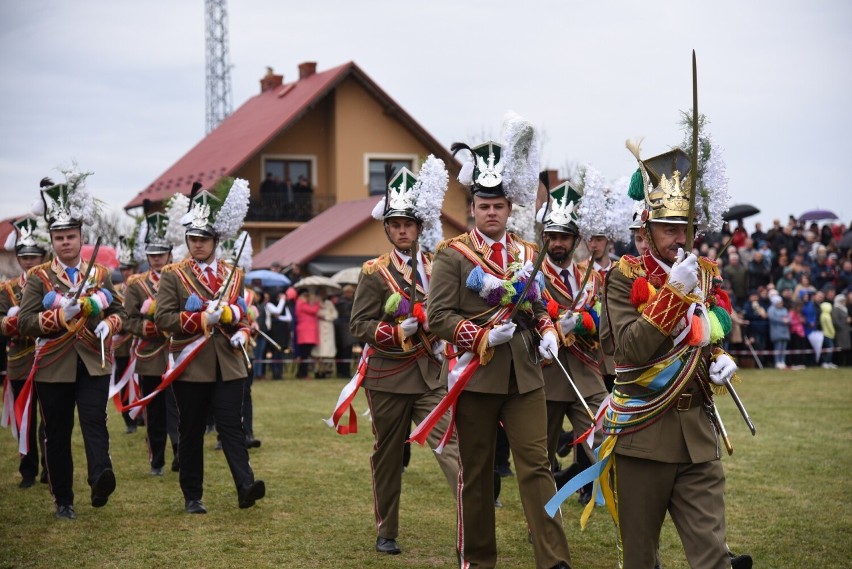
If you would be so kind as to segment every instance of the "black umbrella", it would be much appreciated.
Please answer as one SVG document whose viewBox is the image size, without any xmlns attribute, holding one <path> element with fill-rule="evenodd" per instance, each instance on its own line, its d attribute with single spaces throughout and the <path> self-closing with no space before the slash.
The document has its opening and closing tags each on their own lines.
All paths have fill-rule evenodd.
<svg viewBox="0 0 852 569">
<path fill-rule="evenodd" d="M 847 230 L 845 234 L 841 238 L 838 244 L 838 247 L 843 250 L 852 248 L 852 228 L 851 230 Z"/>
<path fill-rule="evenodd" d="M 740 220 L 760 213 L 760 210 L 749 204 L 740 204 L 731 206 L 722 216 L 724 221 Z"/>
</svg>

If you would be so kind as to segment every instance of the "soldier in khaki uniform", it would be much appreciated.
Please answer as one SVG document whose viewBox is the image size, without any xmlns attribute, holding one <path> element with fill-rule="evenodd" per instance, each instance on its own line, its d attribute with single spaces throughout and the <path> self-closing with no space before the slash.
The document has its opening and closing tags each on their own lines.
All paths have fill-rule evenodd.
<svg viewBox="0 0 852 569">
<path fill-rule="evenodd" d="M 457 399 L 455 419 L 461 465 L 461 482 L 457 546 L 462 567 L 495 567 L 497 560 L 494 503 L 494 462 L 497 424 L 502 422 L 512 450 L 519 489 L 538 568 L 570 567 L 570 555 L 560 516 L 548 518 L 543 506 L 556 489 L 548 461 L 545 393 L 540 357 L 558 349 L 557 335 L 540 296 L 541 280 L 533 289 L 512 321 L 504 323 L 519 295 L 518 288 L 529 278 L 537 248 L 505 230 L 512 203 L 507 195 L 524 205 L 533 204 L 538 185 L 537 164 L 521 175 L 527 156 L 502 159 L 503 148 L 515 150 L 517 141 L 506 141 L 505 147 L 491 141 L 473 148 L 456 144 L 452 150 L 469 149 L 476 163 L 464 165 L 458 181 L 470 186 L 474 197 L 471 208 L 475 229 L 440 244 L 435 254 L 428 310 L 429 328 L 461 352 L 470 353 L 459 358 L 458 368 L 464 360 L 475 369 Z M 532 127 L 512 115 L 505 123 L 521 127 L 507 132 L 522 132 L 532 138 Z M 513 184 L 502 184 L 512 174 Z M 519 179 L 532 181 L 523 185 Z M 507 292 L 510 285 L 516 293 Z"/>
<path fill-rule="evenodd" d="M 350 327 L 353 337 L 368 344 L 371 350 L 363 383 L 371 413 L 375 442 L 371 464 L 377 534 L 376 550 L 382 553 L 399 554 L 401 550 L 396 540 L 399 532 L 399 509 L 405 441 L 412 421 L 419 424 L 446 394 L 446 375 L 441 373 L 442 359 L 437 349 L 443 342 L 424 329 L 426 323 L 424 310 L 431 277 L 431 256 L 419 250 L 417 240 L 423 230 L 422 213 L 415 208 L 416 196 L 412 189 L 418 180 L 404 167 L 390 181 L 386 198 L 379 202 L 372 215 L 383 221 L 386 234 L 394 247 L 391 252 L 366 262 L 362 269 L 353 303 Z M 435 456 L 454 495 L 458 484 L 458 449 L 453 436 Z M 430 436 L 429 443 L 433 449 L 438 448 L 442 437 L 449 428 L 449 414 L 445 414 Z M 440 211 L 441 201 L 432 200 L 428 205 Z M 445 172 L 442 162 L 430 157 L 431 161 Z M 411 255 L 416 254 L 416 275 L 412 268 Z M 412 282 L 417 292 L 412 304 L 411 297 Z M 446 188 L 446 181 L 439 193 L 441 199 Z"/>
<path fill-rule="evenodd" d="M 132 345 L 132 355 L 135 359 L 135 372 L 139 375 L 142 397 L 154 393 L 168 367 L 168 335 L 159 329 L 155 322 L 156 300 L 163 268 L 172 262 L 172 246 L 165 236 L 168 219 L 161 213 L 157 212 L 148 214 L 146 209 L 145 253 L 150 267 L 148 271 L 130 277 L 126 282 L 124 304 L 127 314 L 127 330 L 135 339 Z M 146 427 L 150 461 L 151 476 L 162 476 L 164 471 L 167 436 L 173 430 L 177 433 L 178 416 L 172 386 L 156 394 L 145 406 Z M 174 465 L 180 464 L 177 455 L 178 446 L 176 435 L 173 439 L 172 449 L 175 455 Z"/>
<path fill-rule="evenodd" d="M 172 373 L 176 375 L 173 387 L 180 413 L 179 442 L 180 481 L 187 514 L 206 514 L 203 502 L 203 441 L 208 413 L 212 410 L 222 445 L 238 494 L 239 508 L 250 508 L 265 495 L 265 483 L 256 479 L 249 463 L 241 417 L 244 386 L 248 371 L 244 357 L 250 334 L 243 295 L 244 276 L 241 270 L 216 258 L 216 243 L 235 234 L 245 215 L 245 208 L 239 216 L 235 204 L 248 203 L 248 187 L 240 180 L 236 180 L 223 204 L 207 191 L 197 192 L 201 184 L 194 184 L 187 218 L 186 239 L 190 257 L 163 269 L 156 299 L 155 324 L 158 329 L 171 334 L 169 349 L 174 362 Z"/>
<path fill-rule="evenodd" d="M 87 174 L 69 173 L 67 184 L 54 184 L 48 179 L 42 180 L 42 196 L 55 259 L 29 270 L 19 313 L 19 332 L 37 338 L 34 371 L 27 380 L 33 381 L 42 412 L 46 433 L 45 451 L 50 488 L 55 500 L 57 519 L 75 519 L 71 444 L 75 405 L 78 413 L 86 454 L 92 507 L 103 507 L 117 484 L 110 459 L 106 408 L 112 361 L 110 354 L 111 337 L 123 328 L 125 311 L 115 295 L 108 268 L 97 264 L 90 268 L 81 258 L 82 224 L 91 225 L 94 204 L 83 186 Z"/>
<path fill-rule="evenodd" d="M 611 479 L 601 481 L 606 485 L 614 481 L 614 500 L 623 568 L 653 568 L 661 526 L 667 510 L 679 532 L 690 567 L 698 569 L 719 569 L 732 567 L 725 541 L 724 491 L 725 479 L 720 458 L 717 416 L 713 413 L 711 384 L 721 385 L 737 371 L 733 360 L 718 347 L 729 319 L 730 303 L 719 287 L 719 271 L 714 261 L 691 254 L 683 259 L 688 212 L 689 160 L 680 149 L 640 162 L 640 177 L 633 176 L 646 196 L 647 212 L 642 216 L 650 248 L 639 258 L 624 255 L 607 279 L 605 299 L 618 375 L 603 427 L 609 436 L 599 451 L 601 461 L 612 453 Z"/>
<path fill-rule="evenodd" d="M 577 438 L 594 423 L 589 413 L 595 413 L 605 398 L 607 393 L 599 369 L 601 355 L 598 333 L 599 318 L 596 305 L 602 278 L 593 269 L 584 283 L 588 264 L 573 262 L 573 252 L 579 238 L 575 211 L 581 197 L 566 182 L 551 190 L 552 204 L 543 220 L 548 252 L 542 268 L 546 286 L 545 298 L 549 313 L 560 334 L 559 360 L 570 374 L 570 380 L 557 364 L 547 365 L 543 368 L 547 406 L 548 428 L 548 456 L 552 465 L 556 464 L 556 452 L 564 418 L 567 414 Z M 576 458 L 578 467 L 590 466 L 595 460 L 588 442 L 583 442 L 576 447 L 580 450 Z M 581 495 L 581 503 L 586 503 L 591 497 L 591 483 Z M 561 476 L 567 480 L 577 467 L 565 469 Z M 600 443 L 602 439 L 598 431 L 590 442 Z"/>
<path fill-rule="evenodd" d="M 15 250 L 17 260 L 23 272 L 20 276 L 0 284 L 0 333 L 8 339 L 8 356 L 4 392 L 4 404 L 7 396 L 12 403 L 22 391 L 26 380 L 33 367 L 35 344 L 34 338 L 19 335 L 19 313 L 23 290 L 27 280 L 27 272 L 34 267 L 43 263 L 50 243 L 40 241 L 36 218 L 26 217 L 13 222 L 14 229 L 10 234 L 6 249 Z M 22 477 L 19 488 L 28 488 L 33 486 L 39 473 L 39 443 L 43 443 L 44 423 L 37 420 L 36 405 L 32 404 L 28 433 L 24 434 L 29 440 L 29 452 L 21 456 L 19 470 Z M 14 409 L 4 407 L 4 420 L 15 421 Z M 47 475 L 42 452 L 43 477 Z M 37 438 L 39 430 L 42 434 Z"/>
<path fill-rule="evenodd" d="M 120 237 L 118 250 L 119 268 L 123 281 L 115 285 L 115 290 L 120 301 L 124 304 L 126 288 L 130 279 L 136 272 L 138 264 L 134 256 L 134 250 L 135 240 Z M 130 360 L 131 347 L 133 335 L 126 329 L 113 337 L 113 353 L 115 364 L 115 372 L 114 376 L 116 380 L 124 375 Z M 130 411 L 125 411 L 121 413 L 125 424 L 127 434 L 136 433 L 138 426 L 137 419 L 131 417 Z M 122 400 L 126 401 L 129 387 L 122 388 Z"/>
</svg>

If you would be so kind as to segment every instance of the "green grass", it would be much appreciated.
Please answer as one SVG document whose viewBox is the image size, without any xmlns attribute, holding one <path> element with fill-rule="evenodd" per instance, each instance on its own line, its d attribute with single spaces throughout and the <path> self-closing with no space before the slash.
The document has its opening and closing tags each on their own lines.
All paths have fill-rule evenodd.
<svg viewBox="0 0 852 569">
<path fill-rule="evenodd" d="M 110 405 L 111 451 L 119 486 L 105 509 L 91 508 L 80 431 L 75 429 L 75 482 L 77 521 L 64 523 L 53 519 L 54 507 L 46 485 L 18 490 L 16 443 L 8 434 L 0 432 L 0 568 L 23 567 L 162 567 L 409 568 L 454 567 L 454 500 L 430 450 L 415 446 L 410 467 L 405 473 L 401 509 L 401 556 L 384 557 L 376 555 L 369 462 L 373 442 L 368 422 L 361 416 L 359 434 L 341 437 L 320 421 L 329 415 L 343 381 L 288 381 L 255 383 L 255 433 L 264 443 L 250 454 L 256 475 L 267 482 L 267 497 L 250 510 L 240 510 L 223 454 L 213 450 L 214 440 L 208 436 L 204 501 L 210 513 L 205 516 L 185 515 L 176 474 L 169 472 L 162 478 L 150 478 L 143 429 L 128 436 L 114 408 Z M 726 500 L 729 542 L 734 551 L 751 553 L 761 568 L 808 567 L 849 567 L 852 558 L 849 472 L 852 467 L 852 413 L 852 372 L 816 369 L 798 372 L 746 371 L 738 389 L 759 432 L 753 439 L 729 397 L 719 398 L 719 406 L 735 448 L 735 455 L 723 457 L 728 479 Z M 574 498 L 562 509 L 575 567 L 615 567 L 614 531 L 609 515 L 599 507 L 584 532 L 577 527 L 581 508 Z M 534 566 L 515 480 L 504 478 L 497 528 L 500 567 L 524 569 Z M 666 569 L 686 568 L 680 543 L 668 519 L 662 537 L 662 556 Z M 355 401 L 359 412 L 367 408 L 361 393 Z"/>
</svg>

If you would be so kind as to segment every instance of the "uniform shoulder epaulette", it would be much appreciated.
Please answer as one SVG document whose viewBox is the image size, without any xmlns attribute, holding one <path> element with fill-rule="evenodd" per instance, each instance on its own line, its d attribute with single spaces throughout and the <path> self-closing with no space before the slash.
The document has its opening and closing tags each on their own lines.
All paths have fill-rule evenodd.
<svg viewBox="0 0 852 569">
<path fill-rule="evenodd" d="M 699 266 L 704 270 L 708 272 L 711 276 L 715 277 L 719 277 L 721 274 L 717 262 L 707 257 L 701 256 L 698 260 Z"/>
<path fill-rule="evenodd" d="M 645 270 L 641 263 L 641 259 L 630 255 L 624 255 L 619 259 L 617 267 L 620 272 L 625 276 L 632 279 L 645 276 Z"/>
<path fill-rule="evenodd" d="M 470 237 L 469 233 L 464 233 L 455 237 L 443 240 L 439 242 L 435 249 L 435 253 L 444 249 L 448 247 L 453 243 L 457 242 L 461 242 L 467 245 L 471 244 L 470 243 Z"/>
<path fill-rule="evenodd" d="M 148 271 L 143 273 L 135 274 L 130 276 L 126 281 L 126 285 L 128 286 L 134 283 L 144 280 L 148 275 Z"/>
<path fill-rule="evenodd" d="M 361 271 L 365 274 L 373 274 L 377 270 L 382 267 L 388 267 L 390 260 L 390 254 L 386 253 L 377 258 L 371 259 L 363 263 Z"/>
<path fill-rule="evenodd" d="M 188 264 L 189 258 L 166 265 L 161 271 L 161 275 L 167 272 L 171 272 L 177 270 L 182 266 Z"/>
<path fill-rule="evenodd" d="M 28 277 L 35 274 L 40 271 L 48 269 L 52 263 L 49 261 L 44 263 L 43 263 L 31 268 L 27 272 Z"/>
</svg>

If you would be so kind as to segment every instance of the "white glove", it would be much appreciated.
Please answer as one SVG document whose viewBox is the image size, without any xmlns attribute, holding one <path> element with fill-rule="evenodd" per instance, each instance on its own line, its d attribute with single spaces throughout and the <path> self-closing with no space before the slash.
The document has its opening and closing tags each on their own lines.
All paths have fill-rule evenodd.
<svg viewBox="0 0 852 569">
<path fill-rule="evenodd" d="M 77 302 L 70 298 L 66 298 L 61 301 L 60 305 L 63 310 L 64 319 L 67 323 L 81 312 L 81 305 Z"/>
<path fill-rule="evenodd" d="M 7 317 L 13 317 L 19 313 L 20 307 L 18 306 L 11 306 L 7 312 Z"/>
<path fill-rule="evenodd" d="M 563 332 L 565 334 L 571 333 L 575 329 L 579 316 L 577 313 L 568 313 L 560 320 L 560 324 Z"/>
<path fill-rule="evenodd" d="M 668 282 L 671 286 L 683 294 L 688 294 L 695 288 L 698 283 L 698 260 L 695 254 L 693 252 L 684 259 L 675 263 L 672 268 L 669 275 Z M 683 258 L 683 250 L 679 248 L 678 255 L 678 259 Z"/>
<path fill-rule="evenodd" d="M 238 348 L 245 345 L 246 341 L 246 335 L 242 332 L 236 332 L 230 339 L 230 343 L 234 348 Z"/>
<path fill-rule="evenodd" d="M 443 362 L 444 360 L 444 355 L 443 353 L 445 345 L 445 340 L 436 340 L 432 346 L 432 352 L 436 360 Z"/>
<path fill-rule="evenodd" d="M 94 330 L 94 333 L 99 339 L 104 340 L 111 334 L 109 326 L 105 321 L 101 321 Z"/>
<path fill-rule="evenodd" d="M 509 322 L 493 327 L 488 333 L 488 345 L 493 347 L 510 341 L 514 334 L 517 325 L 513 322 Z"/>
<path fill-rule="evenodd" d="M 419 325 L 418 319 L 414 316 L 410 316 L 398 324 L 403 335 L 403 337 L 408 338 L 416 333 Z"/>
<path fill-rule="evenodd" d="M 725 385 L 726 380 L 730 380 L 738 368 L 734 361 L 727 355 L 724 354 L 717 357 L 709 366 L 709 375 L 712 382 L 717 385 Z"/>
<path fill-rule="evenodd" d="M 538 348 L 540 354 L 544 359 L 551 360 L 558 354 L 558 345 L 556 335 L 551 332 L 546 332 L 542 338 Z"/>
<path fill-rule="evenodd" d="M 218 324 L 221 318 L 222 312 L 222 308 L 218 308 L 211 312 L 207 312 L 207 326 L 212 326 Z"/>
</svg>

